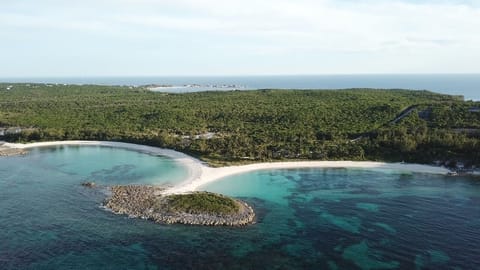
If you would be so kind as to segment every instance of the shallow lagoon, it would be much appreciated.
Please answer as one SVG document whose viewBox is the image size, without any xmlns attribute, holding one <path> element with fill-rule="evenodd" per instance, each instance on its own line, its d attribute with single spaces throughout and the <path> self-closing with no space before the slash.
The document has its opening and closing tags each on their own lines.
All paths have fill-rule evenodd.
<svg viewBox="0 0 480 270">
<path fill-rule="evenodd" d="M 266 170 L 233 176 L 207 186 L 203 189 L 243 198 L 255 207 L 258 217 L 257 225 L 241 228 L 215 228 L 174 225 L 165 226 L 112 214 L 99 207 L 105 195 L 101 188 L 92 190 L 79 186 L 82 181 L 93 180 L 100 184 L 156 183 L 172 185 L 187 175 L 185 169 L 170 159 L 119 149 L 83 146 L 36 149 L 26 157 L 0 158 L 0 264 L 2 269 L 297 269 L 453 269 L 474 269 L 480 265 L 480 181 L 472 178 L 453 178 L 433 175 L 388 173 L 363 170 L 333 169 Z"/>
</svg>

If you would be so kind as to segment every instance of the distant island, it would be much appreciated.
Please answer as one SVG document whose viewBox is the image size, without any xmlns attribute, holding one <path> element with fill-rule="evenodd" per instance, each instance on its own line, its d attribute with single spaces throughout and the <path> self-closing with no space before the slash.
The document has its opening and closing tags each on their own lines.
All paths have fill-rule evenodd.
<svg viewBox="0 0 480 270">
<path fill-rule="evenodd" d="M 363 89 L 329 90 L 267 90 L 204 92 L 180 94 L 153 92 L 144 87 L 47 84 L 20 84 L 6 83 L 0 85 L 0 140 L 11 142 L 23 142 L 69 140 L 94 140 L 127 142 L 173 149 L 196 157 L 214 166 L 274 161 L 305 160 L 335 160 L 405 162 L 441 165 L 462 169 L 470 169 L 480 166 L 480 102 L 464 101 L 462 96 L 444 95 L 426 91 Z"/>
<path fill-rule="evenodd" d="M 139 86 L 142 88 L 146 88 L 150 90 L 157 91 L 155 90 L 176 89 L 187 89 L 191 88 L 196 89 L 215 89 L 236 90 L 245 90 L 249 88 L 243 85 L 231 84 L 198 84 L 194 83 L 192 84 L 183 84 L 179 85 L 163 84 L 151 84 Z"/>
</svg>

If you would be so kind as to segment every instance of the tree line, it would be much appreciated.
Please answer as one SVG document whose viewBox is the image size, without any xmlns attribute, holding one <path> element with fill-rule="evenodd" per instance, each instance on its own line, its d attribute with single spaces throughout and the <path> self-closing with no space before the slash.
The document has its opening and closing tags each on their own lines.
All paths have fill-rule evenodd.
<svg viewBox="0 0 480 270">
<path fill-rule="evenodd" d="M 140 87 L 82 85 L 8 84 L 0 84 L 0 127 L 18 127 L 32 128 L 18 134 L 8 134 L 4 139 L 12 141 L 74 140 L 111 140 L 145 144 L 176 149 L 196 156 L 213 163 L 294 159 L 337 160 L 343 159 L 400 161 L 430 163 L 434 161 L 462 161 L 476 166 L 480 163 L 478 137 L 476 129 L 480 129 L 480 113 L 471 110 L 480 104 L 473 102 L 465 102 L 461 97 L 437 94 L 427 91 L 357 89 L 337 90 L 271 90 L 208 92 L 177 94 L 153 92 Z M 410 114 L 396 123 L 391 123 L 402 111 L 411 106 L 415 107 Z"/>
</svg>

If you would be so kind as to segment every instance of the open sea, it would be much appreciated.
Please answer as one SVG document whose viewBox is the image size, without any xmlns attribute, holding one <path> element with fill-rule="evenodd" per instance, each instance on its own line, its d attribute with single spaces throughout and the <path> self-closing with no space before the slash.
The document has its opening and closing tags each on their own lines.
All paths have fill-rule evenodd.
<svg viewBox="0 0 480 270">
<path fill-rule="evenodd" d="M 113 214 L 100 207 L 107 193 L 103 185 L 118 184 L 159 184 L 170 185 L 180 182 L 186 175 L 186 169 L 170 159 L 122 149 L 91 146 L 61 147 L 33 149 L 30 154 L 22 157 L 0 157 L 0 269 L 230 269 L 480 269 L 480 179 L 471 177 L 451 177 L 423 174 L 408 174 L 389 171 L 334 169 L 264 170 L 233 176 L 203 187 L 204 190 L 219 192 L 245 200 L 255 208 L 258 218 L 256 224 L 240 228 L 163 225 Z M 86 180 L 97 182 L 101 188 L 91 189 L 80 186 L 81 182 Z"/>
<path fill-rule="evenodd" d="M 301 75 L 279 76 L 264 76 L 196 77 L 192 76 L 176 77 L 83 77 L 61 78 L 0 78 L 0 82 L 27 82 L 50 83 L 120 85 L 134 85 L 134 86 L 155 84 L 169 87 L 156 88 L 157 91 L 172 92 L 180 93 L 211 90 L 215 91 L 261 89 L 334 89 L 357 88 L 407 89 L 422 90 L 429 90 L 435 92 L 454 95 L 463 95 L 466 100 L 480 100 L 480 74 L 420 74 L 416 75 Z"/>
</svg>

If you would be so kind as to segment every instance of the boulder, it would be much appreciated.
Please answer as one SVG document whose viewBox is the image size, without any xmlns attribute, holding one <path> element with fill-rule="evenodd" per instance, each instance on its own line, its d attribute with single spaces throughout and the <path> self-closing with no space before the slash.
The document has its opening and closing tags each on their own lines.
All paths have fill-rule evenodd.
<svg viewBox="0 0 480 270">
<path fill-rule="evenodd" d="M 90 182 L 89 181 L 81 183 L 82 186 L 90 188 L 94 188 L 96 186 L 95 182 Z"/>
</svg>

